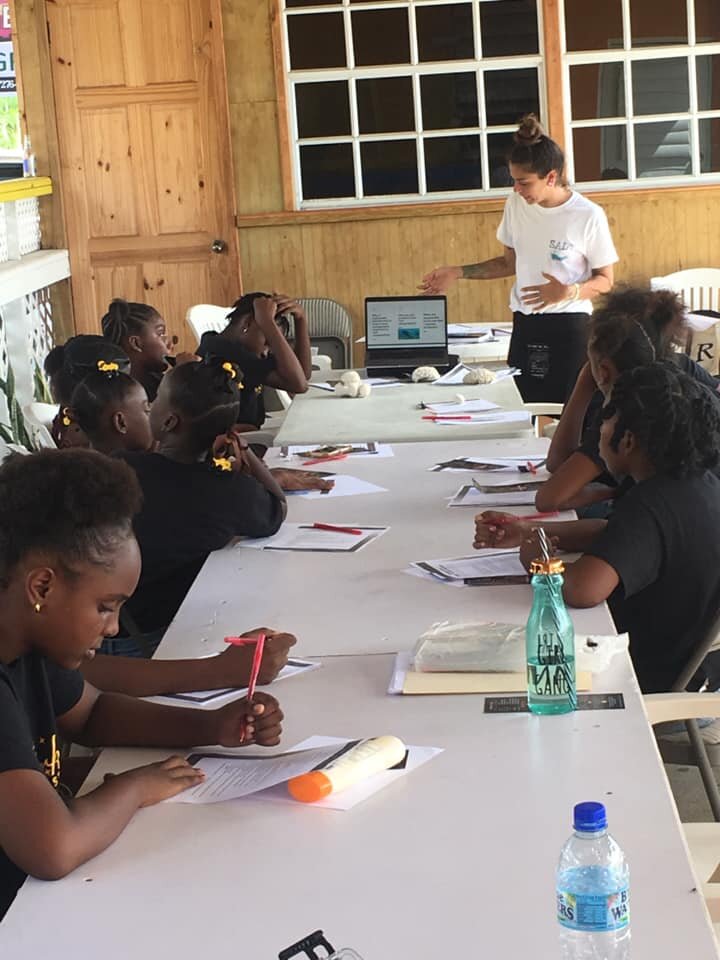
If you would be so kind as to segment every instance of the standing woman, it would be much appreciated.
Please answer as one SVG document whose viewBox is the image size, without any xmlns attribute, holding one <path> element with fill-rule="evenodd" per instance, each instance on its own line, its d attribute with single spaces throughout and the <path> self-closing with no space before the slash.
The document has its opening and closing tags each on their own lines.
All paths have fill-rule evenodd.
<svg viewBox="0 0 720 960">
<path fill-rule="evenodd" d="M 524 402 L 565 402 L 586 359 L 588 318 L 592 311 L 592 300 L 613 288 L 613 265 L 618 259 L 603 209 L 569 187 L 564 176 L 565 159 L 561 147 L 546 135 L 534 114 L 527 114 L 520 123 L 510 157 L 510 170 L 514 181 L 513 192 L 508 198 L 496 237 L 505 246 L 503 255 L 481 263 L 437 268 L 425 276 L 420 288 L 427 294 L 443 294 L 456 279 L 492 279 L 516 276 L 509 303 L 514 315 L 508 362 L 523 371 L 516 381 Z"/>
</svg>

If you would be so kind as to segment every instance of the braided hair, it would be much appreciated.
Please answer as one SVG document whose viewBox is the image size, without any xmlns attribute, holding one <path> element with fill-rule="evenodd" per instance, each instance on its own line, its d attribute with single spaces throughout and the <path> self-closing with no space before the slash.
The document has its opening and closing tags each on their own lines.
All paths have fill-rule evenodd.
<svg viewBox="0 0 720 960">
<path fill-rule="evenodd" d="M 92 442 L 102 427 L 103 414 L 110 407 L 120 408 L 134 389 L 140 386 L 137 381 L 126 373 L 116 370 L 103 371 L 98 369 L 83 379 L 73 392 L 70 404 L 70 415 Z"/>
<path fill-rule="evenodd" d="M 156 322 L 160 319 L 160 315 L 156 309 L 150 305 L 137 302 L 130 302 L 119 298 L 111 300 L 107 313 L 103 316 L 101 323 L 103 334 L 108 340 L 120 346 L 127 342 L 127 338 L 133 335 L 141 334 L 147 324 Z"/>
<path fill-rule="evenodd" d="M 640 288 L 626 287 L 613 291 L 605 297 L 601 305 L 593 314 L 590 325 L 589 346 L 600 358 L 612 360 L 619 373 L 639 366 L 669 358 L 672 354 L 673 345 L 682 342 L 685 321 L 683 303 L 679 296 L 668 290 L 654 291 Z"/>
<path fill-rule="evenodd" d="M 254 303 L 259 297 L 268 298 L 272 295 L 265 293 L 256 291 L 244 295 L 235 301 L 231 310 L 226 316 L 228 322 L 228 326 L 232 327 L 238 324 L 245 318 L 254 316 Z M 288 314 L 280 314 L 275 317 L 276 324 L 282 332 L 283 336 L 287 339 L 290 333 L 290 320 Z"/>
<path fill-rule="evenodd" d="M 226 433 L 238 420 L 240 405 L 240 392 L 242 388 L 241 373 L 235 364 L 217 358 L 211 358 L 205 361 L 184 363 L 169 371 L 165 376 L 169 392 L 170 407 L 179 413 L 189 425 L 188 441 L 193 453 L 198 455 L 209 451 L 217 436 Z"/>
<path fill-rule="evenodd" d="M 715 468 L 720 460 L 720 406 L 708 389 L 681 371 L 670 360 L 634 368 L 621 374 L 614 386 L 609 402 L 603 409 L 602 417 L 605 421 L 617 415 L 617 421 L 609 444 L 616 452 L 626 431 L 632 433 L 658 473 L 668 473 L 684 476 Z"/>
<path fill-rule="evenodd" d="M 58 402 L 62 405 L 69 405 L 75 387 L 87 376 L 98 369 L 99 365 L 115 365 L 119 371 L 128 372 L 130 368 L 129 358 L 118 346 L 101 336 L 82 334 L 71 338 L 63 346 L 53 348 L 45 359 L 45 369 L 49 376 L 53 376 L 53 383 Z"/>
<path fill-rule="evenodd" d="M 509 157 L 510 163 L 523 167 L 542 178 L 547 177 L 552 170 L 557 172 L 561 185 L 566 186 L 564 174 L 565 164 L 565 157 L 562 149 L 556 142 L 546 135 L 543 128 L 535 114 L 529 113 L 521 119 L 518 129 L 513 136 L 514 143 Z"/>
<path fill-rule="evenodd" d="M 142 497 L 135 472 L 125 463 L 91 451 L 46 449 L 29 455 L 12 454 L 0 464 L 0 586 L 6 588 L 13 572 L 24 556 L 33 551 L 50 554 L 69 576 L 78 564 L 107 565 L 118 546 L 132 535 L 132 518 L 140 509 Z"/>
</svg>

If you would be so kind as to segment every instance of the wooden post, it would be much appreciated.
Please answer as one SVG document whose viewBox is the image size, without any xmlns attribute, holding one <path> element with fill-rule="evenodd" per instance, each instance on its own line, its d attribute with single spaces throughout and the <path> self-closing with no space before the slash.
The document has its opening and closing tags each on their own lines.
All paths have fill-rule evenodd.
<svg viewBox="0 0 720 960">
<path fill-rule="evenodd" d="M 560 4 L 563 0 L 543 0 L 543 21 L 544 53 L 547 99 L 547 116 L 544 121 L 549 136 L 565 149 L 565 107 L 563 95 L 562 56 L 560 34 Z"/>
</svg>

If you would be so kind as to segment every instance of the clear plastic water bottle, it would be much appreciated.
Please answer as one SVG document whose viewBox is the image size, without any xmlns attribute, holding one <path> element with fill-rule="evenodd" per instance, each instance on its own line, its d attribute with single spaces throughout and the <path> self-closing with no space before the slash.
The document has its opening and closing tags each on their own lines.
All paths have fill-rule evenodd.
<svg viewBox="0 0 720 960">
<path fill-rule="evenodd" d="M 563 599 L 562 591 L 564 566 L 561 560 L 550 556 L 546 540 L 542 551 L 547 555 L 531 564 L 532 583 L 534 594 L 533 605 L 527 622 L 526 639 L 528 709 L 534 714 L 559 714 L 573 711 L 577 707 L 574 628 Z"/>
<path fill-rule="evenodd" d="M 566 960 L 629 960 L 630 948 L 629 870 L 622 850 L 607 831 L 607 817 L 604 805 L 596 802 L 585 802 L 574 806 L 574 833 L 563 847 L 556 875 L 557 915 L 561 930 L 561 959 Z"/>
</svg>

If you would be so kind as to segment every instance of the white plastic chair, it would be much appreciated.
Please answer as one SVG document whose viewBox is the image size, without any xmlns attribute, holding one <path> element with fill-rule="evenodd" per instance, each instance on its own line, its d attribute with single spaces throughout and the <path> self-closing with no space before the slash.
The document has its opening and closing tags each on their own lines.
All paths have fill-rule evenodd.
<svg viewBox="0 0 720 960">
<path fill-rule="evenodd" d="M 655 277 L 650 280 L 651 289 L 655 290 L 662 289 L 670 290 L 680 295 L 689 311 L 704 310 L 720 311 L 720 269 L 714 268 L 696 268 L 679 271 L 660 277 Z"/>
<path fill-rule="evenodd" d="M 222 332 L 227 326 L 227 317 L 233 308 L 207 304 L 199 304 L 189 308 L 186 314 L 186 320 L 191 329 L 199 342 L 203 334 L 209 331 Z M 281 389 L 265 387 L 266 406 L 269 412 L 276 410 L 287 410 L 290 406 L 292 399 L 286 391 Z M 277 398 L 277 406 L 273 403 L 272 394 Z"/>
<path fill-rule="evenodd" d="M 695 871 L 710 914 L 714 922 L 720 922 L 720 882 L 709 883 L 709 879 L 720 863 L 720 822 L 706 823 L 688 823 L 682 825 Z M 644 695 L 644 704 L 650 724 L 683 720 L 695 720 L 713 715 L 720 716 L 720 694 L 704 693 L 677 692 L 673 693 Z"/>
</svg>

